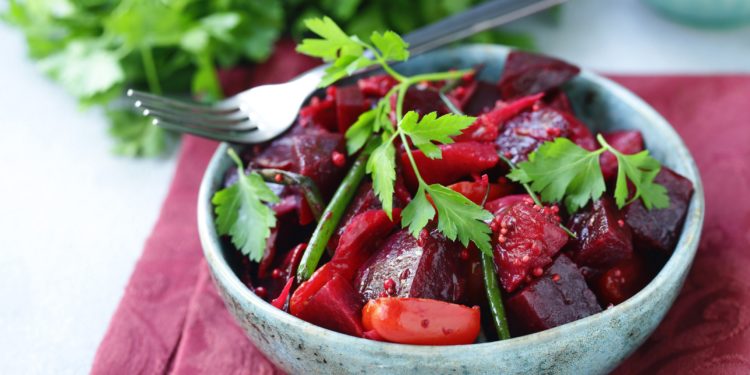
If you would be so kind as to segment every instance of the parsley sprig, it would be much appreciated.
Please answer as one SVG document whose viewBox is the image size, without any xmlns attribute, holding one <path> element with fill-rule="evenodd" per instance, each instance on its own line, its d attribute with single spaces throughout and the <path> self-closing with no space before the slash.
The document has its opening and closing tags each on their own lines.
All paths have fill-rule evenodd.
<svg viewBox="0 0 750 375">
<path fill-rule="evenodd" d="M 244 167 L 241 160 L 234 150 L 230 148 L 227 152 L 237 165 L 238 182 L 215 193 L 211 201 L 215 205 L 216 221 L 216 228 L 220 235 L 229 235 L 234 245 L 252 261 L 258 262 L 262 259 L 266 246 L 267 240 L 276 224 L 276 218 L 274 212 L 266 203 L 276 203 L 280 200 L 266 184 L 262 176 L 256 172 L 244 173 Z"/>
<path fill-rule="evenodd" d="M 491 254 L 490 235 L 491 231 L 486 222 L 492 218 L 491 214 L 459 193 L 439 184 L 429 184 L 424 181 L 413 156 L 412 145 L 432 159 L 440 159 L 442 155 L 438 144 L 451 144 L 454 138 L 475 121 L 473 117 L 454 114 L 439 116 L 434 112 L 420 117 L 416 111 L 403 112 L 404 100 L 407 90 L 412 86 L 421 82 L 459 79 L 471 70 L 463 70 L 422 74 L 413 76 L 404 76 L 393 69 L 389 63 L 408 60 L 408 44 L 397 34 L 391 31 L 371 33 L 369 44 L 354 36 L 347 35 L 329 18 L 307 20 L 306 26 L 321 38 L 305 39 L 297 50 L 302 53 L 321 58 L 331 63 L 320 85 L 327 86 L 363 68 L 378 65 L 399 82 L 376 105 L 373 109 L 362 114 L 346 133 L 348 153 L 357 153 L 373 135 L 380 137 L 380 144 L 373 150 L 366 163 L 366 172 L 373 179 L 373 188 L 387 214 L 391 217 L 396 173 L 396 147 L 394 143 L 398 138 L 404 148 L 418 182 L 416 197 L 402 211 L 402 226 L 415 236 L 438 214 L 437 228 L 450 240 L 458 240 L 466 247 L 471 241 L 486 254 Z M 394 110 L 391 106 L 391 98 L 396 94 L 395 109 L 397 126 L 390 122 L 389 114 Z"/>
<path fill-rule="evenodd" d="M 623 154 L 607 143 L 602 136 L 598 135 L 597 140 L 602 148 L 592 151 L 587 151 L 566 138 L 558 138 L 553 141 L 544 143 L 534 152 L 529 155 L 529 160 L 518 164 L 508 175 L 511 180 L 529 185 L 533 191 L 540 193 L 542 200 L 548 202 L 564 202 L 568 211 L 573 212 L 584 206 L 591 200 L 599 199 L 605 191 L 606 187 L 599 163 L 600 154 L 608 151 L 616 156 L 618 163 L 618 170 L 614 192 L 615 203 L 621 208 L 640 198 L 647 209 L 658 208 L 665 208 L 669 206 L 669 198 L 665 187 L 653 181 L 661 167 L 658 161 L 651 157 L 648 151 L 643 151 L 633 155 Z M 628 186 L 628 181 L 633 185 L 634 190 L 630 199 L 631 192 Z"/>
</svg>

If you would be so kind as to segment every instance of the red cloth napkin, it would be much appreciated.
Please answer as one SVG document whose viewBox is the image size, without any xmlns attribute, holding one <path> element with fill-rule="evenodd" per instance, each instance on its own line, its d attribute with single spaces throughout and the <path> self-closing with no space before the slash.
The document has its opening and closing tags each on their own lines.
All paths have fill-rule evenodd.
<svg viewBox="0 0 750 375">
<path fill-rule="evenodd" d="M 649 340 L 615 372 L 619 374 L 750 373 L 750 279 L 747 271 L 750 267 L 750 102 L 750 76 L 623 76 L 614 78 L 653 105 L 680 133 L 696 159 L 704 182 L 707 207 L 705 227 L 697 257 L 681 294 L 663 322 Z M 198 185 L 216 143 L 192 137 L 184 137 L 176 174 L 160 216 L 94 360 L 92 374 L 268 374 L 280 372 L 254 348 L 224 306 L 213 285 L 203 260 L 195 222 Z M 313 65 L 313 61 L 294 54 L 288 45 L 283 45 L 269 63 L 259 66 L 248 76 L 236 71 L 227 73 L 224 78 L 257 84 L 286 80 Z"/>
</svg>

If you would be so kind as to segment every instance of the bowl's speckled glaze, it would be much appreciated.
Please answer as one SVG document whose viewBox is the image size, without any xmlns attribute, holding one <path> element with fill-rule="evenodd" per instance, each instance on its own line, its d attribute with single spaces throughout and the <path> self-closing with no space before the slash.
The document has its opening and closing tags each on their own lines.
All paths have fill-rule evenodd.
<svg viewBox="0 0 750 375">
<path fill-rule="evenodd" d="M 539 374 L 603 374 L 615 367 L 644 341 L 660 322 L 678 294 L 695 255 L 704 216 L 704 196 L 698 170 L 687 148 L 672 127 L 648 105 L 624 88 L 591 72 L 584 71 L 565 87 L 579 117 L 596 131 L 620 129 L 638 129 L 643 133 L 647 147 L 659 161 L 694 181 L 695 190 L 681 237 L 673 255 L 653 281 L 635 296 L 619 305 L 592 316 L 539 333 L 498 342 L 446 347 L 400 345 L 367 340 L 344 335 L 315 326 L 274 308 L 249 291 L 236 276 L 224 255 L 225 251 L 215 232 L 210 198 L 220 185 L 225 172 L 231 163 L 226 154 L 226 143 L 219 147 L 204 176 L 198 201 L 198 225 L 204 252 L 215 281 L 229 309 L 257 347 L 280 367 L 290 373 L 339 374 L 344 373 L 391 374 L 429 373 L 436 374 Z M 421 55 L 400 66 L 399 70 L 407 74 L 484 65 L 481 78 L 494 81 L 499 77 L 508 49 L 500 46 L 470 45 Z"/>
</svg>

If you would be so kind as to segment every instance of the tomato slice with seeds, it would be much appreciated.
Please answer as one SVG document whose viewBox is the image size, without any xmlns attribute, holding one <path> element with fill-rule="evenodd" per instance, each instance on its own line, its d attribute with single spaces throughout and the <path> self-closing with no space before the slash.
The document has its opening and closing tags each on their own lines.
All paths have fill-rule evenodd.
<svg viewBox="0 0 750 375">
<path fill-rule="evenodd" d="M 480 332 L 480 311 L 478 307 L 471 308 L 461 305 L 430 299 L 385 297 L 369 301 L 362 310 L 363 325 L 367 331 L 373 331 L 384 340 L 397 343 L 423 345 L 454 345 L 471 344 L 475 342 Z"/>
</svg>

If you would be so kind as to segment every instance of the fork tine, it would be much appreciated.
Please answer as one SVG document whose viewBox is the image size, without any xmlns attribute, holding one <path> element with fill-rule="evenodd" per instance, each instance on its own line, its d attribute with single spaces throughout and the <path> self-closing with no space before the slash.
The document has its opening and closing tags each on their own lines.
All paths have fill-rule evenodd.
<svg viewBox="0 0 750 375">
<path fill-rule="evenodd" d="M 207 105 L 187 102 L 164 97 L 131 89 L 127 90 L 127 96 L 136 99 L 136 107 L 138 107 L 144 103 L 149 103 L 149 106 L 156 107 L 172 107 L 175 109 L 197 113 L 224 114 L 231 114 L 240 111 L 240 109 L 236 107 L 228 108 L 219 108 Z M 138 104 L 139 100 L 142 104 Z"/>
<path fill-rule="evenodd" d="M 187 126 L 198 127 L 209 129 L 215 129 L 235 131 L 244 131 L 256 129 L 258 127 L 251 122 L 248 117 L 240 118 L 229 118 L 217 116 L 210 118 L 183 113 L 148 109 L 144 109 L 142 113 L 145 116 L 149 116 L 164 121 L 183 124 Z"/>
<path fill-rule="evenodd" d="M 194 128 L 157 120 L 159 119 L 153 119 L 152 125 L 158 126 L 167 130 L 196 135 L 202 137 L 224 142 L 237 143 L 245 143 L 250 141 L 243 139 L 243 135 L 232 132 L 216 130 L 208 130 L 201 128 Z M 247 134 L 249 133 L 242 133 Z"/>
<path fill-rule="evenodd" d="M 221 123 L 213 122 L 207 125 L 207 121 L 184 115 L 175 115 L 161 114 L 148 110 L 144 110 L 142 115 L 150 117 L 159 121 L 163 121 L 177 125 L 193 128 L 202 129 L 206 131 L 223 131 L 242 132 L 255 130 L 257 126 L 248 120 L 230 123 L 230 122 Z"/>
<path fill-rule="evenodd" d="M 234 124 L 250 120 L 247 114 L 241 111 L 231 114 L 196 113 L 189 112 L 182 110 L 178 110 L 167 106 L 153 105 L 156 103 L 148 102 L 144 102 L 137 100 L 134 104 L 135 107 L 145 112 L 168 116 L 181 117 L 187 117 L 193 119 L 198 119 L 213 123 L 228 124 Z"/>
</svg>

